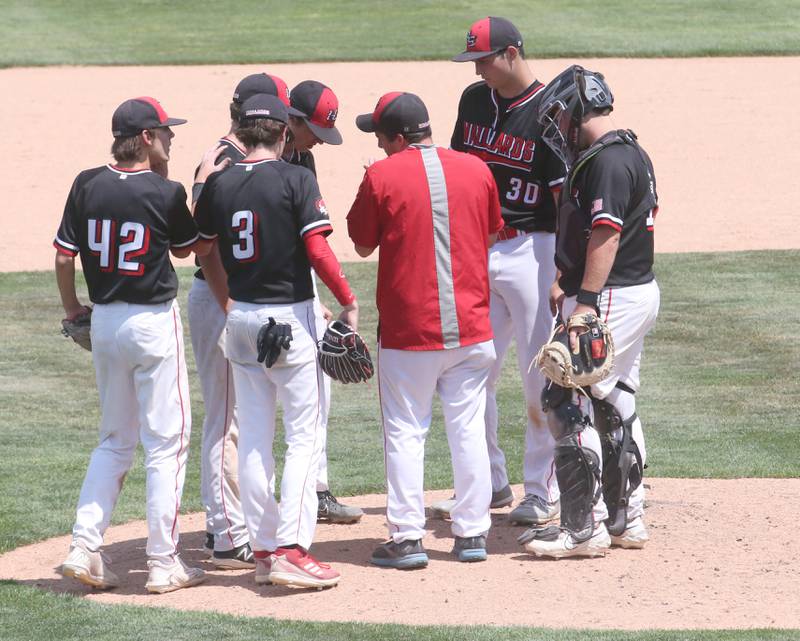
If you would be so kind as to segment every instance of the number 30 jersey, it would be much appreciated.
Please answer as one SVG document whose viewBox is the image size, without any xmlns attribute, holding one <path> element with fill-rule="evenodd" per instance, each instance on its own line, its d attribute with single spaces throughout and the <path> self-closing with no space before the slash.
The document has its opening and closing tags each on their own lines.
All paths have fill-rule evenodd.
<svg viewBox="0 0 800 641">
<path fill-rule="evenodd" d="M 540 98 L 544 85 L 537 80 L 518 96 L 506 100 L 482 81 L 469 86 L 462 95 L 458 109 L 458 114 L 451 142 L 451 148 L 478 156 L 489 166 L 497 184 L 503 218 L 507 225 L 525 232 L 538 231 L 555 232 L 556 210 L 551 191 L 559 190 L 566 174 L 566 167 L 541 139 L 542 126 L 537 121 Z"/>
<path fill-rule="evenodd" d="M 179 183 L 168 180 L 149 170 L 128 171 L 108 165 L 81 172 L 74 181 L 65 206 L 63 217 L 54 242 L 55 247 L 61 254 L 80 257 L 91 301 L 99 305 L 119 301 L 140 304 L 157 304 L 175 298 L 178 288 L 178 280 L 169 257 L 169 247 L 188 247 L 199 239 L 197 227 L 187 207 L 185 190 Z"/>
<path fill-rule="evenodd" d="M 195 214 L 201 237 L 218 240 L 220 254 L 228 279 L 230 297 L 236 301 L 266 304 L 289 304 L 313 298 L 314 292 L 303 236 L 314 233 L 331 234 L 332 227 L 314 175 L 308 169 L 279 160 L 241 161 L 220 173 L 212 175 L 206 183 L 196 205 Z"/>
</svg>

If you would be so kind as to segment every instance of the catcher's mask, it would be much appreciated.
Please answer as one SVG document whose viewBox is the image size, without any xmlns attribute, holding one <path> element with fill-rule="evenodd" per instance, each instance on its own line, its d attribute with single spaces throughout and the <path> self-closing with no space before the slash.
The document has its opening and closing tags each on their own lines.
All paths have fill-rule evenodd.
<svg viewBox="0 0 800 641">
<path fill-rule="evenodd" d="M 584 117 L 594 110 L 607 113 L 613 109 L 613 96 L 601 73 L 589 71 L 578 65 L 573 65 L 561 73 L 547 85 L 541 98 L 538 119 L 544 127 L 542 137 L 546 143 L 569 168 L 579 153 L 579 134 Z"/>
</svg>

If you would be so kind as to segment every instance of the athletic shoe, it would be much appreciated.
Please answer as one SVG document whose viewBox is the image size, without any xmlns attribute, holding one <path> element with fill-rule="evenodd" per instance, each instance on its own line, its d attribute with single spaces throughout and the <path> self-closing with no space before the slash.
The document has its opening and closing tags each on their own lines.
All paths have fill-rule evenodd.
<svg viewBox="0 0 800 641">
<path fill-rule="evenodd" d="M 172 562 L 165 562 L 158 560 L 148 560 L 149 575 L 145 587 L 150 593 L 166 593 L 196 585 L 205 580 L 205 572 L 201 569 L 187 566 L 176 553 Z"/>
<path fill-rule="evenodd" d="M 213 564 L 219 569 L 225 570 L 228 569 L 250 569 L 255 567 L 255 558 L 248 542 L 227 551 L 214 551 L 212 558 Z"/>
<path fill-rule="evenodd" d="M 268 581 L 274 584 L 305 588 L 322 588 L 335 586 L 340 581 L 340 574 L 327 564 L 319 562 L 300 547 L 292 548 L 283 548 L 279 547 L 270 557 L 271 564 Z"/>
<path fill-rule="evenodd" d="M 617 536 L 611 535 L 611 545 L 629 549 L 642 549 L 650 538 L 646 527 L 641 516 L 637 518 L 630 522 L 621 535 Z"/>
<path fill-rule="evenodd" d="M 375 565 L 399 569 L 413 569 L 426 567 L 428 563 L 428 556 L 422 545 L 421 540 L 408 540 L 398 543 L 390 540 L 375 549 L 370 560 Z"/>
<path fill-rule="evenodd" d="M 560 506 L 558 502 L 549 502 L 539 496 L 532 494 L 526 494 L 518 506 L 509 513 L 509 519 L 512 525 L 516 524 L 523 525 L 543 525 L 558 518 L 560 514 Z"/>
<path fill-rule="evenodd" d="M 255 557 L 255 583 L 259 585 L 270 583 L 269 575 L 272 567 L 271 558 L 271 552 L 263 552 L 267 556 L 259 557 Z"/>
<path fill-rule="evenodd" d="M 490 509 L 496 509 L 509 506 L 513 503 L 514 496 L 509 484 L 500 490 L 492 492 Z M 455 505 L 456 497 L 452 497 L 432 503 L 430 507 L 432 516 L 445 519 L 450 521 L 452 509 Z"/>
<path fill-rule="evenodd" d="M 348 524 L 357 522 L 363 517 L 364 511 L 357 507 L 347 506 L 342 504 L 332 495 L 330 491 L 317 492 L 318 502 L 318 509 L 317 520 L 331 522 L 329 523 Z"/>
<path fill-rule="evenodd" d="M 473 537 L 455 537 L 454 546 L 452 552 L 458 557 L 459 561 L 466 562 L 473 562 L 484 561 L 487 559 L 486 546 L 486 541 L 485 536 L 475 536 Z"/>
<path fill-rule="evenodd" d="M 214 534 L 207 531 L 203 548 L 208 557 L 212 557 L 214 553 Z"/>
<path fill-rule="evenodd" d="M 539 557 L 560 558 L 583 556 L 589 557 L 604 556 L 611 543 L 610 538 L 604 522 L 596 526 L 592 535 L 588 540 L 581 542 L 575 541 L 570 532 L 564 529 L 553 527 L 541 530 L 542 538 L 535 538 L 524 545 L 525 549 Z"/>
<path fill-rule="evenodd" d="M 107 557 L 100 551 L 90 551 L 82 542 L 74 542 L 70 548 L 68 556 L 61 567 L 61 574 L 66 577 L 71 577 L 86 585 L 103 590 L 116 587 L 120 584 L 119 579 L 110 569 Z"/>
</svg>

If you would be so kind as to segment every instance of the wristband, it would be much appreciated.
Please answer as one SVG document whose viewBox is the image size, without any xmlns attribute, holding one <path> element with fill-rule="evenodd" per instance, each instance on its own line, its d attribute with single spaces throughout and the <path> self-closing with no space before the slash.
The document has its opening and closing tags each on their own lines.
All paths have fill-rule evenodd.
<svg viewBox="0 0 800 641">
<path fill-rule="evenodd" d="M 191 190 L 192 196 L 192 203 L 196 203 L 199 198 L 203 188 L 204 183 L 200 182 L 195 182 L 192 186 Z"/>
<path fill-rule="evenodd" d="M 594 309 L 598 309 L 599 305 L 600 292 L 593 292 L 588 290 L 580 289 L 576 297 L 576 302 L 580 304 L 587 305 L 593 307 Z"/>
</svg>

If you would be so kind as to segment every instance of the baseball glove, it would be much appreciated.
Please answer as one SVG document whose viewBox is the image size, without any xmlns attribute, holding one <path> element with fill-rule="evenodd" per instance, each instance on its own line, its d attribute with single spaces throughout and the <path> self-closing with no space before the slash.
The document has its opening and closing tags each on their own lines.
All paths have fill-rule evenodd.
<svg viewBox="0 0 800 641">
<path fill-rule="evenodd" d="M 568 388 L 577 388 L 591 385 L 606 379 L 613 369 L 614 346 L 610 331 L 605 323 L 592 313 L 571 316 L 565 325 L 560 316 L 556 322 L 556 326 L 550 340 L 542 346 L 532 362 L 531 367 L 535 363 L 546 377 L 558 385 Z M 570 350 L 569 335 L 572 329 L 579 329 L 576 350 Z"/>
<path fill-rule="evenodd" d="M 77 315 L 68 319 L 66 318 L 61 321 L 62 326 L 61 333 L 66 337 L 70 338 L 81 347 L 88 351 L 92 350 L 90 333 L 91 327 L 91 318 L 92 308 L 84 306 L 84 311 Z"/>
<path fill-rule="evenodd" d="M 338 320 L 331 323 L 326 330 L 322 339 L 318 344 L 318 356 L 320 365 L 325 373 L 332 378 L 345 384 L 366 381 L 374 375 L 374 367 L 367 346 L 359 334 L 348 325 Z"/>
<path fill-rule="evenodd" d="M 293 337 L 291 327 L 288 323 L 277 323 L 274 318 L 269 317 L 267 322 L 260 329 L 257 338 L 257 346 L 258 354 L 257 359 L 259 363 L 265 363 L 266 368 L 270 368 L 275 364 L 283 349 L 288 350 Z"/>
</svg>

